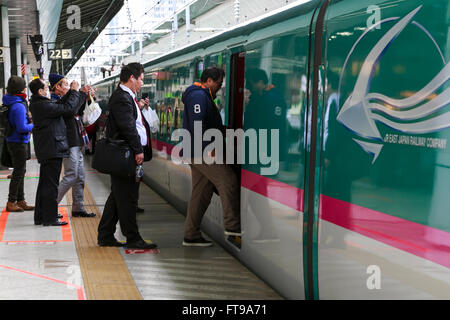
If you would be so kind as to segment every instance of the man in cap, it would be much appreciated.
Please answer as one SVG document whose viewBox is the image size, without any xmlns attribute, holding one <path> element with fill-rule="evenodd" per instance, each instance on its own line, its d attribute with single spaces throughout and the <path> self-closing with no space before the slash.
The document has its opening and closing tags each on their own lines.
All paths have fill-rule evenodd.
<svg viewBox="0 0 450 320">
<path fill-rule="evenodd" d="M 84 206 L 84 187 L 85 179 L 84 162 L 82 150 L 89 144 L 89 140 L 83 124 L 81 120 L 86 101 L 84 96 L 80 96 L 79 104 L 80 106 L 78 113 L 74 115 L 67 115 L 63 117 L 67 128 L 67 138 L 69 146 L 69 157 L 63 160 L 64 170 L 64 176 L 59 184 L 57 202 L 60 203 L 62 199 L 69 189 L 72 188 L 72 217 L 94 217 L 96 213 L 87 213 Z M 57 74 L 49 74 L 50 87 L 52 92 L 51 100 L 64 102 L 67 98 L 68 93 L 70 88 L 68 82 L 64 76 Z M 89 91 L 91 87 L 85 86 L 83 91 Z"/>
</svg>

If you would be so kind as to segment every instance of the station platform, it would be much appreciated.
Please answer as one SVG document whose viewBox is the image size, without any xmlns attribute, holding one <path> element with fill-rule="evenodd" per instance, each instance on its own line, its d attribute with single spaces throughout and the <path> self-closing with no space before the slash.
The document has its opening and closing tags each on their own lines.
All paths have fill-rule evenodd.
<svg viewBox="0 0 450 320">
<path fill-rule="evenodd" d="M 5 212 L 9 183 L 7 176 L 11 171 L 0 171 L 0 205 L 1 209 L 0 226 L 0 300 L 267 300 L 282 300 L 282 297 L 216 243 L 211 247 L 182 247 L 185 217 L 142 182 L 140 189 L 139 206 L 146 210 L 137 216 L 139 230 L 145 240 L 158 244 L 158 250 L 128 250 L 124 248 L 109 248 L 97 246 L 97 229 L 103 208 L 110 191 L 110 181 L 109 176 L 98 173 L 90 167 L 90 156 L 85 156 L 86 177 L 85 192 L 85 206 L 87 211 L 97 213 L 95 218 L 71 218 L 71 191 L 67 194 L 60 205 L 59 210 L 69 224 L 65 226 L 46 227 L 33 225 L 33 211 L 14 213 Z M 28 204 L 34 205 L 39 176 L 39 165 L 36 159 L 28 160 L 25 182 L 25 197 Z M 125 241 L 118 224 L 116 238 L 120 241 Z"/>
</svg>

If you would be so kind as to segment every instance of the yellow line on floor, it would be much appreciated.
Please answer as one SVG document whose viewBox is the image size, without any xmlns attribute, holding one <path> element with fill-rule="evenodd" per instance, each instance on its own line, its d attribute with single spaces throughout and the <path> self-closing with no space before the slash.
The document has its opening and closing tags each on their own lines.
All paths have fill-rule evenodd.
<svg viewBox="0 0 450 320">
<path fill-rule="evenodd" d="M 90 209 L 87 211 L 96 213 L 96 217 L 92 218 L 71 218 L 71 226 L 80 264 L 87 300 L 141 300 L 143 299 L 137 288 L 133 279 L 120 253 L 118 248 L 110 247 L 99 247 L 97 244 L 97 230 L 101 215 L 89 189 L 86 184 L 84 191 L 85 206 Z M 65 195 L 71 212 L 72 196 L 71 190 Z"/>
</svg>

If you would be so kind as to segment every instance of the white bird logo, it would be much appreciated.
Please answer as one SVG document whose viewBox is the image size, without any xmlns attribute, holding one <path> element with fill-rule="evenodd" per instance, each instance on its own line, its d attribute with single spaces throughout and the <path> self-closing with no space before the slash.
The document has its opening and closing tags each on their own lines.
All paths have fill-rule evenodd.
<svg viewBox="0 0 450 320">
<path fill-rule="evenodd" d="M 389 46 L 408 24 L 423 6 L 419 6 L 399 21 L 380 39 L 367 56 L 362 66 L 353 91 L 344 104 L 338 114 L 337 120 L 347 128 L 359 136 L 372 140 L 383 141 L 375 122 L 380 122 L 394 129 L 405 133 L 420 134 L 433 132 L 450 127 L 450 111 L 437 116 L 412 123 L 405 123 L 392 121 L 377 113 L 371 112 L 376 110 L 396 120 L 418 120 L 436 113 L 449 104 L 450 100 L 450 87 L 429 101 L 423 102 L 428 98 L 439 88 L 446 83 L 450 75 L 450 64 L 447 63 L 444 67 L 425 87 L 408 98 L 402 99 L 393 99 L 378 93 L 369 93 L 371 80 L 376 66 L 384 53 Z M 381 152 L 383 144 L 369 142 L 353 139 L 365 152 L 373 154 L 373 164 Z"/>
</svg>

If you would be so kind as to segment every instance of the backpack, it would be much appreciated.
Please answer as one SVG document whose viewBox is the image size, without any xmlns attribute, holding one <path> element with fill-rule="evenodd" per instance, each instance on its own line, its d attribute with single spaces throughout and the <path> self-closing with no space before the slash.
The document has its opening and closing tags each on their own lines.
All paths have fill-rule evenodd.
<svg viewBox="0 0 450 320">
<path fill-rule="evenodd" d="M 2 105 L 0 107 L 0 136 L 4 137 L 5 138 L 10 136 L 14 131 L 14 129 L 11 124 L 8 118 L 10 106 Z"/>
</svg>

